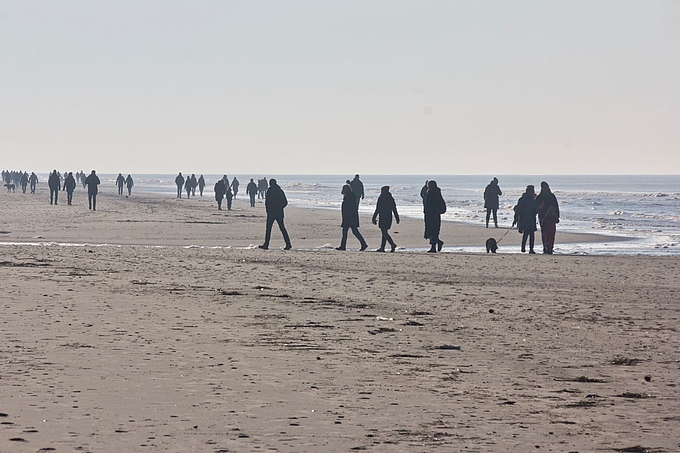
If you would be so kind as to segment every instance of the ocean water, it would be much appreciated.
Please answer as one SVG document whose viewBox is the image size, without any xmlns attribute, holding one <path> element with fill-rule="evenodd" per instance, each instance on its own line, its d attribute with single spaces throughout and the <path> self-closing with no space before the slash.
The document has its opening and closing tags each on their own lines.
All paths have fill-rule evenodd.
<svg viewBox="0 0 680 453">
<path fill-rule="evenodd" d="M 500 198 L 499 227 L 510 227 L 513 217 L 512 209 L 528 184 L 534 184 L 538 193 L 541 181 L 547 181 L 559 201 L 561 216 L 556 243 L 556 253 L 569 254 L 617 254 L 680 255 L 680 175 L 584 176 L 507 176 L 497 175 L 503 194 Z M 445 176 L 361 175 L 367 197 L 360 204 L 360 212 L 372 213 L 382 185 L 389 185 L 397 203 L 400 215 L 422 219 L 422 204 L 419 193 L 426 179 L 436 179 L 448 207 L 443 219 L 481 225 L 485 222 L 483 191 L 493 176 Z M 277 179 L 292 205 L 309 208 L 340 209 L 342 198 L 340 191 L 344 181 L 354 176 L 320 175 L 265 175 Z M 141 175 L 133 175 L 135 185 L 133 192 L 145 192 L 174 196 L 176 189 L 174 183 L 175 175 Z M 629 238 L 628 240 L 591 244 L 559 244 L 559 232 L 582 232 Z M 103 190 L 115 191 L 115 175 L 101 175 Z M 211 196 L 214 183 L 222 175 L 204 175 L 207 182 L 206 192 Z M 250 176 L 235 175 L 241 183 L 239 190 L 243 197 Z M 481 247 L 455 249 L 463 251 L 481 251 Z M 496 236 L 500 237 L 500 230 L 496 230 Z"/>
</svg>

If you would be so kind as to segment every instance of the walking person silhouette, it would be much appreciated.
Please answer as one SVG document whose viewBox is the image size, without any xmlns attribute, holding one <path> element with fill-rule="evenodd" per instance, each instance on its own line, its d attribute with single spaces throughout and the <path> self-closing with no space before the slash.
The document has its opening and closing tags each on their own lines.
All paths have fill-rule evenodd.
<svg viewBox="0 0 680 453">
<path fill-rule="evenodd" d="M 267 215 L 265 239 L 264 243 L 258 247 L 261 249 L 268 249 L 271 237 L 271 230 L 274 222 L 276 221 L 284 238 L 285 244 L 284 250 L 290 250 L 292 247 L 289 236 L 284 224 L 284 209 L 288 203 L 284 192 L 277 183 L 276 179 L 269 179 L 269 187 L 265 201 L 265 207 Z"/>
<path fill-rule="evenodd" d="M 349 184 L 344 184 L 340 193 L 343 195 L 343 200 L 341 208 L 342 218 L 341 226 L 342 228 L 342 237 L 340 245 L 336 250 L 346 251 L 346 246 L 348 235 L 348 231 L 351 230 L 354 235 L 359 241 L 361 245 L 360 252 L 365 250 L 369 247 L 358 229 L 359 225 L 359 217 L 357 203 L 357 197 L 353 192 Z"/>
<path fill-rule="evenodd" d="M 88 201 L 89 209 L 96 211 L 96 201 L 98 190 L 98 185 L 100 184 L 100 180 L 95 171 L 96 170 L 92 170 L 90 176 L 89 174 L 85 180 L 85 185 L 87 186 L 88 194 Z"/>
<path fill-rule="evenodd" d="M 59 190 L 61 185 L 61 181 L 58 173 L 56 169 L 49 175 L 48 181 L 48 185 L 50 190 L 50 204 L 58 205 L 58 198 Z"/>
<path fill-rule="evenodd" d="M 384 252 L 386 243 L 389 242 L 391 247 L 391 252 L 395 251 L 397 246 L 391 237 L 388 232 L 392 225 L 393 215 L 398 225 L 400 221 L 396 206 L 396 203 L 392 195 L 389 191 L 390 187 L 384 185 L 381 189 L 381 194 L 378 199 L 376 204 L 376 208 L 372 218 L 372 223 L 378 225 L 382 233 L 381 245 L 377 252 Z"/>
</svg>

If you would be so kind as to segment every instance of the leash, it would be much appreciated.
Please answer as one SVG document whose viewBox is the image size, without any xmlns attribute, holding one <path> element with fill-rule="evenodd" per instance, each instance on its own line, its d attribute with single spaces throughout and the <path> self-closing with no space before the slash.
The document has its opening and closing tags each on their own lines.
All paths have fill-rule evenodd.
<svg viewBox="0 0 680 453">
<path fill-rule="evenodd" d="M 504 235 L 497 241 L 497 244 L 499 244 L 502 240 L 509 232 L 510 231 L 514 229 L 515 228 L 511 227 L 509 228 L 508 228 Z"/>
</svg>

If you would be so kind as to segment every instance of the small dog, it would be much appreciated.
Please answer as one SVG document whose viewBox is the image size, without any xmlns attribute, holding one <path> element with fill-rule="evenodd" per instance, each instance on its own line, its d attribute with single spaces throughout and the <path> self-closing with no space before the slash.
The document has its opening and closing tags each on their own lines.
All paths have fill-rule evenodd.
<svg viewBox="0 0 680 453">
<path fill-rule="evenodd" d="M 494 238 L 490 238 L 486 240 L 486 249 L 487 253 L 496 253 L 498 246 L 497 242 Z"/>
<path fill-rule="evenodd" d="M 10 190 L 11 192 L 15 192 L 15 184 L 11 183 L 7 183 L 6 182 L 5 187 L 7 187 L 7 191 L 9 194 Z"/>
</svg>

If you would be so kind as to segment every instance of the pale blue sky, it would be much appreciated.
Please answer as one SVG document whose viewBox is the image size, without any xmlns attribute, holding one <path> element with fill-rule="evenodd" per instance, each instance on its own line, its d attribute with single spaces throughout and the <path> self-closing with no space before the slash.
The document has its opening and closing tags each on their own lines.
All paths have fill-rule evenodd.
<svg viewBox="0 0 680 453">
<path fill-rule="evenodd" d="M 0 0 L 0 168 L 32 171 L 96 169 L 100 172 L 271 174 L 311 173 L 330 174 L 589 174 L 680 173 L 680 1 L 406 1 L 398 0 L 288 1 Z"/>
</svg>

